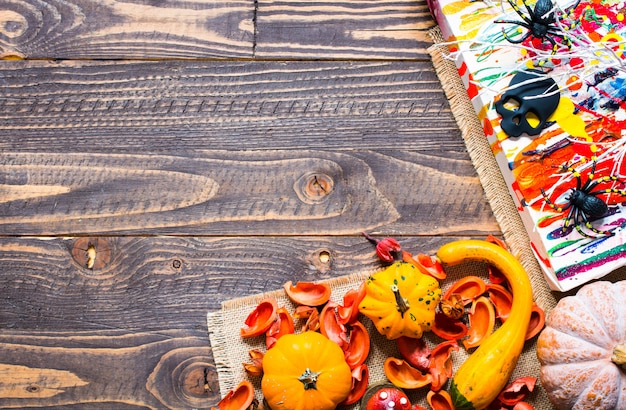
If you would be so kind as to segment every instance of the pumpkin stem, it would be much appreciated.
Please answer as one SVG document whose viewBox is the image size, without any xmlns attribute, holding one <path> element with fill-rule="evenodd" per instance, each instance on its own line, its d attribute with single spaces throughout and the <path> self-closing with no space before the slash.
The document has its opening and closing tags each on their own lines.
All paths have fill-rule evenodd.
<svg viewBox="0 0 626 410">
<path fill-rule="evenodd" d="M 626 370 L 626 343 L 625 343 L 615 346 L 615 347 L 611 358 L 612 362 Z"/>
<path fill-rule="evenodd" d="M 316 385 L 317 379 L 320 374 L 320 372 L 313 372 L 308 368 L 307 367 L 303 374 L 299 376 L 298 380 L 303 383 L 304 387 L 305 390 L 314 389 L 316 389 Z"/>
<path fill-rule="evenodd" d="M 396 303 L 397 309 L 400 313 L 402 318 L 403 318 L 404 314 L 408 309 L 409 311 L 409 306 L 408 302 L 405 298 L 404 299 L 400 293 L 398 286 L 394 284 L 395 285 L 391 285 L 391 289 L 394 294 Z"/>
</svg>

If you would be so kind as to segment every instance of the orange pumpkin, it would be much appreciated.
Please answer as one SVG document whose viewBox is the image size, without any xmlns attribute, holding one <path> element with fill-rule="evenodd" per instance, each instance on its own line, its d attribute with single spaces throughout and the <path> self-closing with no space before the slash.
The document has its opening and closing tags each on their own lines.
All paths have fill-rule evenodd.
<svg viewBox="0 0 626 410">
<path fill-rule="evenodd" d="M 347 398 L 352 388 L 352 373 L 344 358 L 344 353 L 340 347 L 321 334 L 316 332 L 307 331 L 299 334 L 286 334 L 279 339 L 272 349 L 268 350 L 263 359 L 263 376 L 261 384 L 262 391 L 266 401 L 272 410 L 332 410 Z"/>
<path fill-rule="evenodd" d="M 537 355 L 541 364 L 540 380 L 551 402 L 560 410 L 565 409 L 626 409 L 626 308 L 623 304 L 626 300 L 626 280 L 615 283 L 600 281 L 583 286 L 575 295 L 562 298 L 550 314 L 545 328 L 539 336 L 537 344 Z"/>
</svg>

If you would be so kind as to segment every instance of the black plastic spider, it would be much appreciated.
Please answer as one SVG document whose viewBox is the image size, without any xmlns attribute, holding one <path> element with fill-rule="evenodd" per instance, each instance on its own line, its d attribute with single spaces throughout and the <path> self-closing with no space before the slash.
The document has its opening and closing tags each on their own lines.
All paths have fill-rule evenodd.
<svg viewBox="0 0 626 410">
<path fill-rule="evenodd" d="M 524 14 L 513 0 L 507 0 L 511 6 L 522 19 L 524 21 L 512 20 L 496 20 L 495 23 L 502 23 L 519 25 L 529 30 L 519 39 L 509 37 L 503 29 L 503 36 L 510 42 L 516 44 L 521 43 L 532 36 L 542 41 L 548 41 L 552 47 L 552 55 L 558 51 L 559 46 L 554 38 L 560 39 L 566 45 L 568 49 L 571 48 L 571 43 L 565 34 L 556 24 L 556 17 L 553 0 L 538 0 L 535 4 L 534 9 L 528 4 L 527 0 L 522 0 L 529 15 Z M 577 7 L 581 0 L 577 0 L 575 4 L 568 9 L 568 14 Z"/>
<path fill-rule="evenodd" d="M 577 180 L 576 187 L 571 189 L 568 196 L 566 198 L 567 202 L 563 204 L 556 204 L 550 200 L 544 189 L 540 190 L 547 204 L 558 212 L 562 212 L 569 210 L 564 220 L 562 231 L 566 232 L 572 221 L 576 230 L 584 237 L 594 239 L 614 235 L 613 231 L 602 231 L 595 228 L 591 225 L 590 219 L 596 219 L 604 217 L 609 211 L 608 204 L 598 197 L 598 195 L 614 193 L 622 196 L 626 196 L 626 191 L 621 189 L 613 188 L 598 189 L 594 190 L 600 183 L 611 181 L 617 181 L 624 185 L 624 183 L 618 177 L 611 175 L 594 178 L 596 164 L 595 159 L 587 180 L 583 185 L 580 173 L 571 167 L 562 166 L 561 168 L 570 172 Z M 583 230 L 583 226 L 593 233 L 593 234 L 588 233 Z"/>
</svg>

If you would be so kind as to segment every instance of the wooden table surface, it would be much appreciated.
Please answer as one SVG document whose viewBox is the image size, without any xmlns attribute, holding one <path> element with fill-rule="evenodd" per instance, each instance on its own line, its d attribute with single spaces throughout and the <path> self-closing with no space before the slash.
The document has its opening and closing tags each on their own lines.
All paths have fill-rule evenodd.
<svg viewBox="0 0 626 410">
<path fill-rule="evenodd" d="M 434 252 L 441 244 L 459 237 L 477 237 L 500 233 L 426 50 L 431 43 L 428 31 L 435 25 L 424 0 L 353 0 L 349 1 L 241 0 L 162 1 L 0 0 L 0 137 L 0 408 L 126 409 L 141 408 L 209 408 L 220 396 L 205 318 L 225 300 L 280 288 L 286 280 L 317 280 L 380 268 L 372 248 L 360 232 L 396 237 L 413 252 Z"/>
</svg>

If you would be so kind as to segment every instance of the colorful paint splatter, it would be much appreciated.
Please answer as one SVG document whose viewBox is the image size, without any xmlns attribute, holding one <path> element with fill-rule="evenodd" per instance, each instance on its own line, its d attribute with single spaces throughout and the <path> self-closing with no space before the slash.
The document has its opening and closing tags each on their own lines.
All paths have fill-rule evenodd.
<svg viewBox="0 0 626 410">
<path fill-rule="evenodd" d="M 626 102 L 626 0 L 567 1 L 547 0 L 456 1 L 432 0 L 431 9 L 446 39 L 477 113 L 530 236 L 532 245 L 552 289 L 565 291 L 602 276 L 626 263 Z"/>
</svg>

